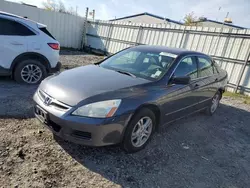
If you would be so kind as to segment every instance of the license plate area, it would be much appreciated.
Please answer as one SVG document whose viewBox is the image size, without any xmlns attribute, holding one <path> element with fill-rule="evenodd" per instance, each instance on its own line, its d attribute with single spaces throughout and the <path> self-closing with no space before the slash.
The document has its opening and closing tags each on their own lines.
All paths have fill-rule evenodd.
<svg viewBox="0 0 250 188">
<path fill-rule="evenodd" d="M 37 104 L 35 107 L 35 113 L 38 119 L 43 123 L 47 124 L 48 122 L 48 113 L 39 106 Z"/>
</svg>

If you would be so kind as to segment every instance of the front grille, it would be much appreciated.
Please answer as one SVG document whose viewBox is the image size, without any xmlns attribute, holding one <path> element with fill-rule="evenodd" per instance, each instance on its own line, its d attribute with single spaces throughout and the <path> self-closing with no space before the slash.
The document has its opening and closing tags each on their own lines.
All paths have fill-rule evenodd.
<svg viewBox="0 0 250 188">
<path fill-rule="evenodd" d="M 44 101 L 46 96 L 44 94 L 41 90 L 38 90 L 39 95 L 42 100 L 43 101 Z"/>
<path fill-rule="evenodd" d="M 90 132 L 77 131 L 73 131 L 72 136 L 83 139 L 87 140 L 91 140 L 91 136 L 92 137 Z"/>
<path fill-rule="evenodd" d="M 71 107 L 53 98 L 41 90 L 38 90 L 38 94 L 40 98 L 43 102 L 45 101 L 46 97 L 50 97 L 52 100 L 52 102 L 47 106 L 51 106 L 56 108 L 57 109 L 65 111 L 70 109 Z"/>
<path fill-rule="evenodd" d="M 51 106 L 52 106 L 58 109 L 64 110 L 68 110 L 70 108 L 65 106 L 66 105 L 61 105 L 57 103 L 53 102 L 52 101 Z"/>
</svg>

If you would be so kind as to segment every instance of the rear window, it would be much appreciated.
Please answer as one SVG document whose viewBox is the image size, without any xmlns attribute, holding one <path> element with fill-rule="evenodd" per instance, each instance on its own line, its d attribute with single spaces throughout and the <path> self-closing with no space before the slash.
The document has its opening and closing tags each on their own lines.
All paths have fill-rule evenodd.
<svg viewBox="0 0 250 188">
<path fill-rule="evenodd" d="M 43 28 L 39 28 L 39 29 L 52 38 L 55 39 L 51 33 L 44 27 Z"/>
</svg>

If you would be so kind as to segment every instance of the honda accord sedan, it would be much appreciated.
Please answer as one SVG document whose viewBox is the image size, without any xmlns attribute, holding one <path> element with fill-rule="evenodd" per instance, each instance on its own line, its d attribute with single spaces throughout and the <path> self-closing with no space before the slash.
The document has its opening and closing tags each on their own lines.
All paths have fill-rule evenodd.
<svg viewBox="0 0 250 188">
<path fill-rule="evenodd" d="M 125 151 L 130 153 L 138 151 L 145 147 L 156 130 L 160 127 L 186 116 L 200 111 L 204 111 L 210 115 L 214 114 L 218 106 L 227 82 L 227 73 L 219 67 L 211 57 L 202 53 L 180 49 L 175 49 L 157 46 L 148 46 L 144 45 L 129 48 L 119 52 L 95 64 L 80 67 L 65 71 L 47 78 L 42 82 L 33 97 L 36 103 L 34 112 L 36 117 L 43 123 L 56 135 L 62 138 L 73 142 L 90 146 L 100 146 L 116 144 L 120 144 Z"/>
</svg>

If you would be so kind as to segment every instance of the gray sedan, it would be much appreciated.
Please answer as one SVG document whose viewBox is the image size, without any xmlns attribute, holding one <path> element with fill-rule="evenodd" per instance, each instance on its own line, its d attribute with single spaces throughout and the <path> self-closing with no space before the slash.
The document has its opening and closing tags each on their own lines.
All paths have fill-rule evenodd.
<svg viewBox="0 0 250 188">
<path fill-rule="evenodd" d="M 160 127 L 181 118 L 199 111 L 206 111 L 207 114 L 212 115 L 216 110 L 227 83 L 227 73 L 218 66 L 211 57 L 201 53 L 179 49 L 155 46 L 139 46 L 126 49 L 111 56 L 100 62 L 93 65 L 89 65 L 65 71 L 47 78 L 40 85 L 33 97 L 36 103 L 34 112 L 37 118 L 43 123 L 56 135 L 64 139 L 77 143 L 92 146 L 100 146 L 116 144 L 120 144 L 123 149 L 128 152 L 135 152 L 140 150 L 146 146 L 155 131 Z"/>
</svg>

